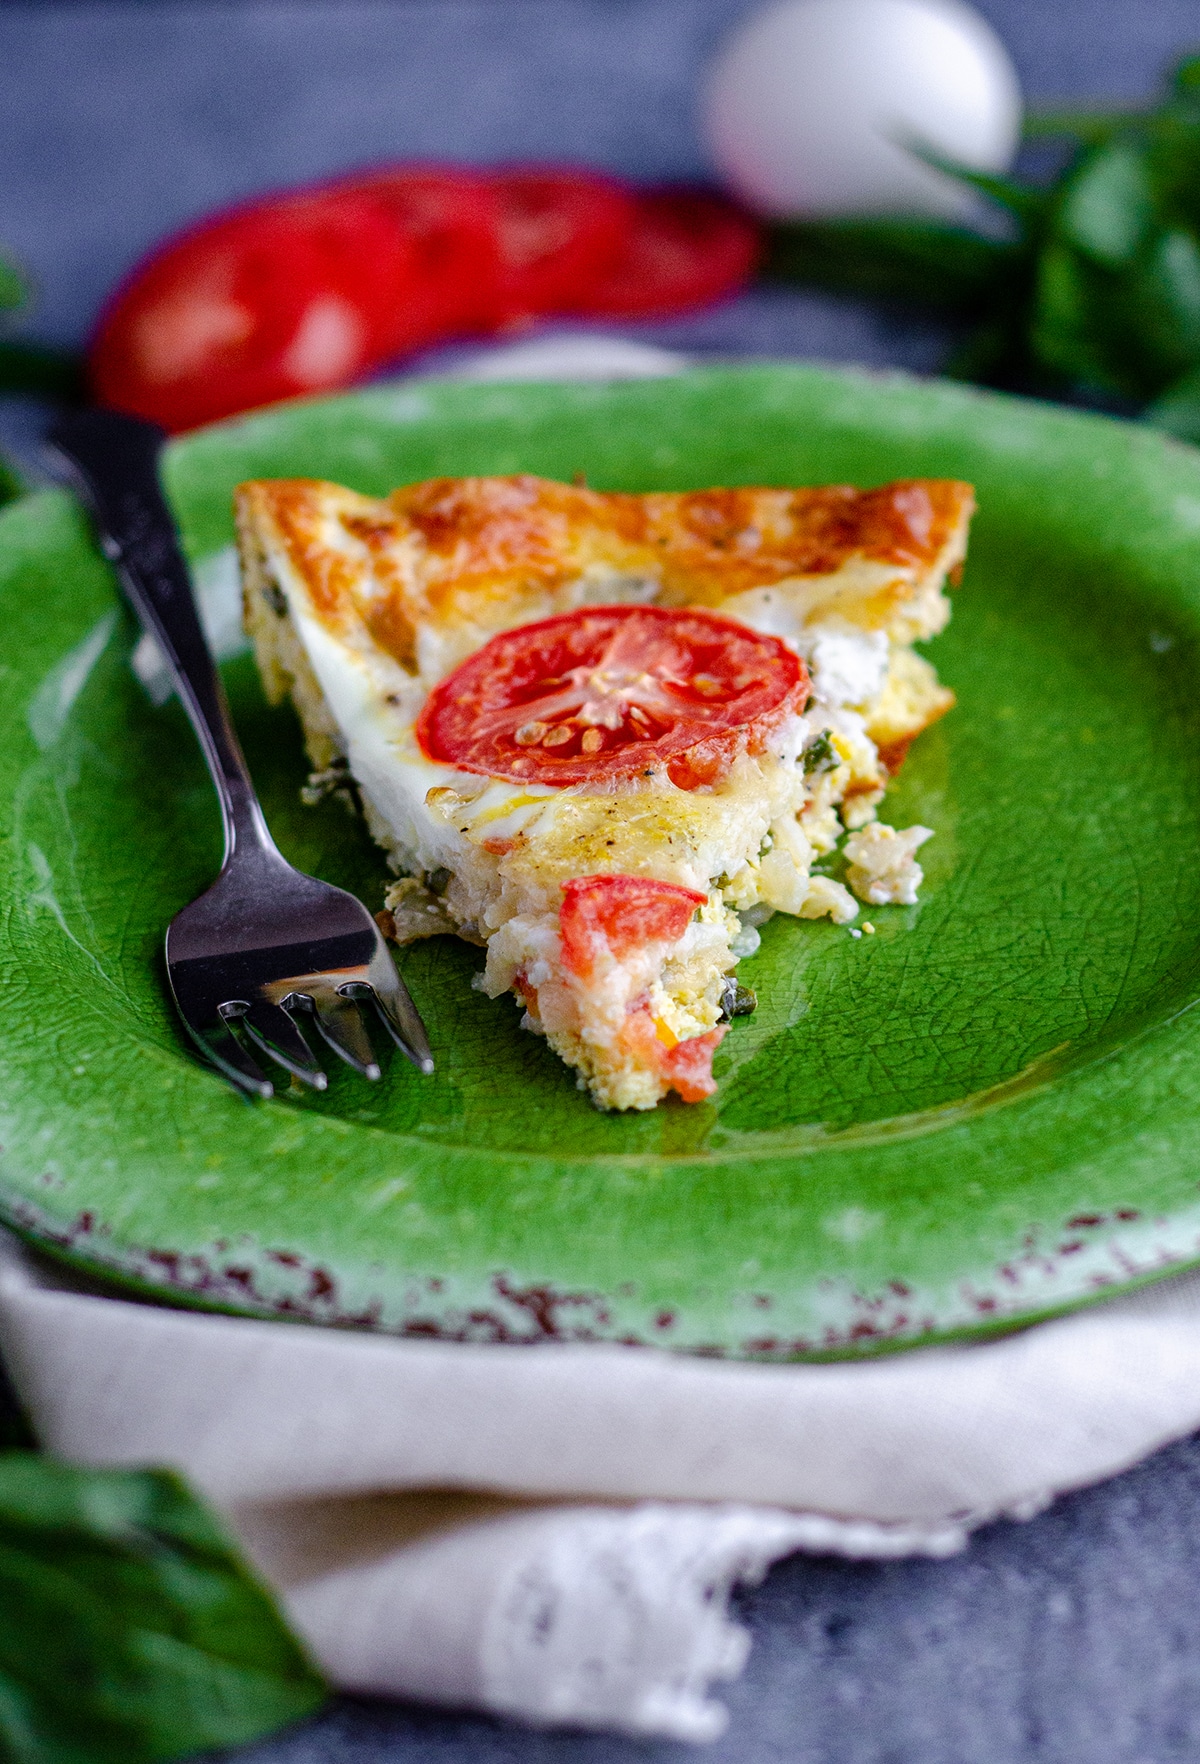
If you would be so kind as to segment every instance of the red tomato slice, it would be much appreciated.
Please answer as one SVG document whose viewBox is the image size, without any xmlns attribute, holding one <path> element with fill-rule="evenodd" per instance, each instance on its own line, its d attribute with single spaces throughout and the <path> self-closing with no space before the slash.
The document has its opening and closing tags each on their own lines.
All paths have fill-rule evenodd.
<svg viewBox="0 0 1200 1764">
<path fill-rule="evenodd" d="M 371 197 L 346 192 L 335 201 L 316 193 L 280 198 L 222 215 L 174 239 L 135 270 L 103 313 L 89 351 L 89 373 L 98 400 L 179 430 L 276 400 L 346 384 L 390 353 L 395 290 L 414 278 L 414 251 L 384 206 Z"/>
<path fill-rule="evenodd" d="M 496 323 L 502 271 L 500 236 L 502 205 L 490 180 L 481 175 L 439 166 L 395 165 L 326 185 L 323 193 L 336 196 L 343 192 L 366 195 L 383 205 L 413 249 L 402 285 L 396 287 L 391 307 L 389 353 L 397 355 L 459 333 Z"/>
<path fill-rule="evenodd" d="M 676 1090 L 684 1102 L 695 1103 L 715 1093 L 717 1087 L 712 1075 L 712 1058 L 728 1029 L 728 1024 L 721 1024 L 701 1035 L 678 1043 L 669 1049 L 660 1039 L 647 1003 L 630 1011 L 623 1026 L 622 1038 L 639 1061 L 656 1069 L 670 1088 Z"/>
<path fill-rule="evenodd" d="M 591 974 L 598 956 L 606 950 L 620 962 L 637 948 L 652 942 L 675 943 L 682 937 L 697 907 L 704 905 L 707 896 L 689 888 L 649 878 L 624 875 L 592 875 L 564 883 L 560 922 L 563 967 L 582 979 Z"/>
<path fill-rule="evenodd" d="M 623 251 L 636 208 L 629 192 L 611 178 L 572 169 L 517 169 L 496 174 L 491 181 L 498 207 L 497 220 L 501 275 L 496 320 L 510 323 L 544 313 L 582 309 L 592 284 Z"/>
<path fill-rule="evenodd" d="M 500 633 L 459 666 L 429 694 L 416 728 L 426 755 L 467 771 L 507 780 L 566 786 L 628 777 L 665 765 L 673 782 L 688 790 L 722 777 L 739 749 L 756 750 L 808 688 L 804 664 L 781 640 L 704 610 L 625 605 L 583 609 Z"/>
<path fill-rule="evenodd" d="M 712 1059 L 729 1026 L 724 1023 L 699 1036 L 677 1043 L 673 1049 L 663 1051 L 659 1056 L 660 1070 L 685 1103 L 696 1103 L 715 1093 L 717 1086 L 712 1075 Z"/>
<path fill-rule="evenodd" d="M 622 251 L 583 292 L 571 310 L 593 316 L 632 317 L 668 313 L 708 303 L 737 292 L 751 279 L 761 253 L 761 234 L 753 221 L 720 197 L 689 191 L 661 191 L 641 195 Z"/>
</svg>

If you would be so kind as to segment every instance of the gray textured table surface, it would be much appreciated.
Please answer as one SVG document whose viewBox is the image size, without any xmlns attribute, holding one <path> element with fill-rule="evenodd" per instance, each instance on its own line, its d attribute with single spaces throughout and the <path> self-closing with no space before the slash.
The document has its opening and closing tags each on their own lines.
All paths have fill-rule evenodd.
<svg viewBox="0 0 1200 1764">
<path fill-rule="evenodd" d="M 641 177 L 690 177 L 705 171 L 690 106 L 697 67 L 745 0 L 308 0 L 293 4 L 147 4 L 0 5 L 0 238 L 23 254 L 42 284 L 37 329 L 46 339 L 78 339 L 111 281 L 157 235 L 210 205 L 267 186 L 382 157 L 577 158 Z M 729 1691 L 730 1732 L 702 1755 L 682 1746 L 529 1731 L 483 1719 L 346 1699 L 306 1728 L 237 1755 L 241 1764 L 660 1764 L 701 1756 L 721 1764 L 1167 1764 L 1200 1758 L 1200 1445 L 1192 1439 L 1101 1488 L 1064 1500 L 1029 1524 L 992 1526 L 958 1560 L 873 1566 L 794 1558 L 739 1602 L 755 1640 L 747 1675 Z M 1153 89 L 1165 62 L 1200 41 L 1200 9 L 1193 0 L 981 0 L 1012 49 L 1030 96 L 1139 98 Z M 937 336 L 813 299 L 764 294 L 653 333 L 697 351 L 771 353 L 932 367 Z"/>
</svg>

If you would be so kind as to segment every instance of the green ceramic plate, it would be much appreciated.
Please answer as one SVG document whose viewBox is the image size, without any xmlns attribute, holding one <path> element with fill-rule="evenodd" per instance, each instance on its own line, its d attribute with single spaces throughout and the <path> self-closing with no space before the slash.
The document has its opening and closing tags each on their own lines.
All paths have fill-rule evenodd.
<svg viewBox="0 0 1200 1764">
<path fill-rule="evenodd" d="M 0 1194 L 7 1219 L 82 1264 L 183 1302 L 464 1339 L 620 1339 L 749 1357 L 853 1353 L 1023 1320 L 1200 1256 L 1200 511 L 1200 456 L 1133 427 L 952 387 L 795 368 L 726 371 L 609 387 L 410 385 L 275 411 L 176 444 L 167 471 L 190 554 L 199 560 L 230 543 L 230 489 L 248 474 L 326 475 L 371 493 L 435 473 L 531 471 L 627 489 L 956 475 L 976 482 L 980 506 L 966 579 L 934 659 L 960 706 L 918 744 L 887 804 L 887 819 L 933 826 L 920 907 L 875 910 L 876 936 L 776 918 L 744 972 L 762 1002 L 721 1047 L 716 1101 L 629 1118 L 597 1114 L 543 1043 L 519 1030 L 516 1007 L 471 990 L 479 952 L 444 938 L 415 947 L 401 961 L 439 1060 L 431 1080 L 396 1062 L 377 1087 L 338 1073 L 327 1094 L 249 1105 L 187 1056 L 165 1000 L 158 953 L 166 920 L 209 882 L 219 858 L 215 803 L 177 706 L 154 710 L 129 670 L 130 631 L 77 510 L 58 493 L 29 498 L 0 517 L 3 668 L 0 803 L 3 997 Z M 305 764 L 291 712 L 267 709 L 247 658 L 227 667 L 235 715 L 274 830 L 292 861 L 380 903 L 383 861 L 341 805 L 300 806 Z"/>
</svg>

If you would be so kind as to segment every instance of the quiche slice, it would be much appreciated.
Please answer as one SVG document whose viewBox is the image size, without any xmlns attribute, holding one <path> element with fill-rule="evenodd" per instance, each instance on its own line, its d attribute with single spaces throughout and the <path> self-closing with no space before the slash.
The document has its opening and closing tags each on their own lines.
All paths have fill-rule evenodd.
<svg viewBox="0 0 1200 1764">
<path fill-rule="evenodd" d="M 847 887 L 812 869 L 847 832 L 848 881 L 870 903 L 913 902 L 922 875 L 914 853 L 929 829 L 895 830 L 876 821 L 876 806 L 912 739 L 954 702 L 913 644 L 940 631 L 950 614 L 944 588 L 963 562 L 974 496 L 964 482 L 919 479 L 876 488 L 726 489 L 636 496 L 520 476 L 429 480 L 376 500 L 319 480 L 254 481 L 240 486 L 236 502 L 247 624 L 268 698 L 295 701 L 320 790 L 353 778 L 370 828 L 399 876 L 387 892 L 385 925 L 398 942 L 449 931 L 487 948 L 482 990 L 516 995 L 526 1028 L 544 1034 L 602 1108 L 650 1109 L 671 1090 L 688 1102 L 712 1094 L 712 1055 L 746 998 L 732 974 L 773 911 L 849 923 L 860 909 Z"/>
</svg>

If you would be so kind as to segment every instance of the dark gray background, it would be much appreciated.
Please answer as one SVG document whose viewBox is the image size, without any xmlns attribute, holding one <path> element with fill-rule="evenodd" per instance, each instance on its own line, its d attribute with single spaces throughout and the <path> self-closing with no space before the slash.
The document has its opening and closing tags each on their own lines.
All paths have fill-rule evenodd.
<svg viewBox="0 0 1200 1764">
<path fill-rule="evenodd" d="M 279 184 L 383 158 L 413 155 L 494 162 L 541 158 L 575 159 L 643 179 L 701 178 L 709 171 L 694 122 L 697 73 L 748 0 L 274 0 L 237 4 L 185 1 L 24 5 L 0 2 L 0 239 L 31 266 L 42 288 L 35 330 L 48 341 L 80 338 L 113 281 L 162 233 L 215 205 Z M 981 8 L 1006 38 L 1030 97 L 1139 99 L 1155 89 L 1164 66 L 1184 48 L 1200 45 L 1200 3 L 1181 0 L 982 0 Z M 673 330 L 705 347 L 879 359 L 912 353 L 914 342 L 806 299 L 758 298 Z"/>
<path fill-rule="evenodd" d="M 262 188 L 376 159 L 412 155 L 481 159 L 574 158 L 642 178 L 702 177 L 706 168 L 692 118 L 696 72 L 745 0 L 308 0 L 242 4 L 0 4 L 0 239 L 33 267 L 41 287 L 35 333 L 55 342 L 81 339 L 110 283 L 161 233 L 212 205 Z M 755 1641 L 747 1675 L 729 1691 L 729 1734 L 711 1749 L 525 1730 L 496 1721 L 346 1699 L 303 1730 L 239 1754 L 240 1764 L 667 1764 L 694 1758 L 717 1764 L 1169 1764 L 1200 1759 L 1200 1441 L 1187 1441 L 1101 1488 L 1062 1500 L 1033 1522 L 992 1526 L 958 1560 L 872 1566 L 793 1558 L 738 1603 Z M 984 0 L 982 8 L 1006 38 L 1032 99 L 1139 99 L 1153 90 L 1166 63 L 1200 41 L 1198 0 Z M 778 293 L 752 295 L 701 318 L 642 331 L 705 352 L 775 353 L 931 367 L 937 360 L 937 333 L 817 299 Z"/>
</svg>

